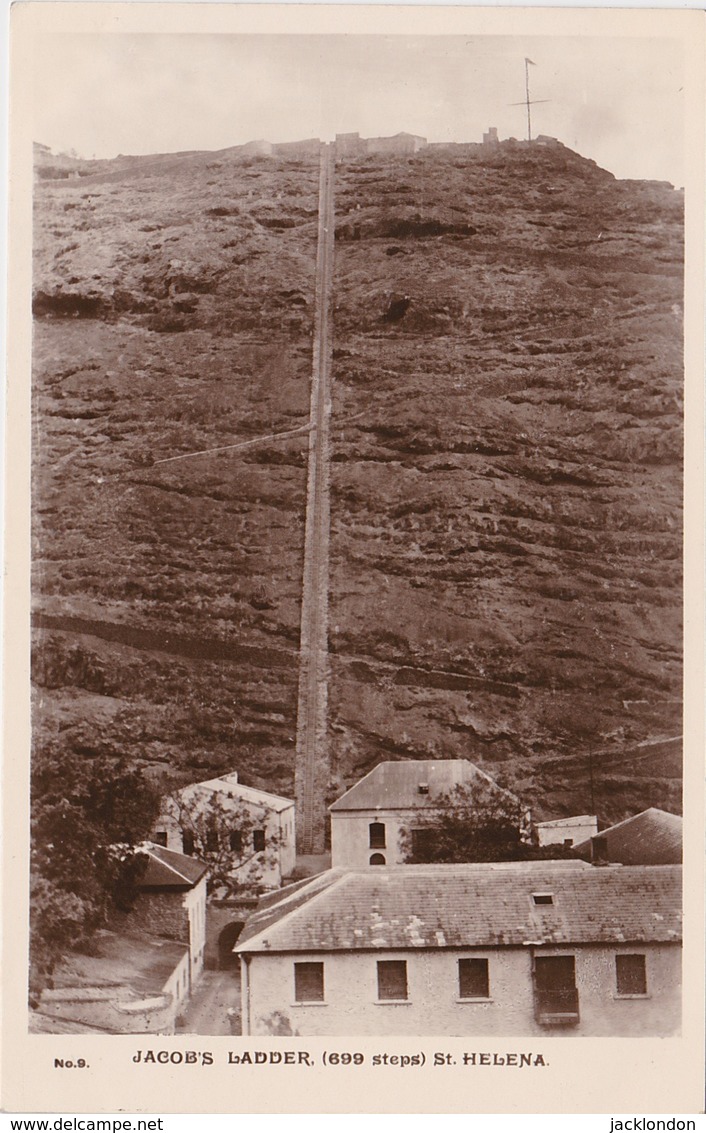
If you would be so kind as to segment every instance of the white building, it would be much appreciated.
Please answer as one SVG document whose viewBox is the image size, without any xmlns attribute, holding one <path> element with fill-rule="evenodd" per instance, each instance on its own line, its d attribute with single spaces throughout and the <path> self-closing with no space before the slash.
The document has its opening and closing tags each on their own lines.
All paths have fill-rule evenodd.
<svg viewBox="0 0 706 1133">
<path fill-rule="evenodd" d="M 537 823 L 535 828 L 537 832 L 539 846 L 555 845 L 573 846 L 594 836 L 598 831 L 598 821 L 597 816 L 581 815 Z"/>
<path fill-rule="evenodd" d="M 208 850 L 218 850 L 219 845 L 237 855 L 244 864 L 233 872 L 241 880 L 251 877 L 256 869 L 258 882 L 269 888 L 277 887 L 293 872 L 295 863 L 295 801 L 238 783 L 238 772 L 232 772 L 212 779 L 189 785 L 163 801 L 162 810 L 151 839 L 169 849 L 193 855 L 198 837 L 196 827 L 202 836 L 210 815 L 218 816 L 211 829 L 205 832 Z M 242 817 L 245 817 L 247 845 L 242 844 Z M 228 823 L 229 812 L 233 817 L 232 830 Z"/>
<path fill-rule="evenodd" d="M 516 798 L 496 785 L 490 777 L 467 759 L 423 760 L 387 761 L 379 764 L 330 807 L 332 866 L 348 868 L 401 864 L 405 859 L 402 838 L 403 831 L 409 830 L 414 838 L 415 825 L 421 813 L 438 810 L 442 797 L 457 787 L 472 785 L 480 780 L 517 803 Z"/>
<path fill-rule="evenodd" d="M 234 951 L 241 957 L 243 1034 L 323 1035 L 663 1036 L 677 1033 L 680 1024 L 681 932 L 681 867 L 594 867 L 579 861 L 407 866 L 376 870 L 331 870 L 265 900 L 248 922 Z"/>
</svg>

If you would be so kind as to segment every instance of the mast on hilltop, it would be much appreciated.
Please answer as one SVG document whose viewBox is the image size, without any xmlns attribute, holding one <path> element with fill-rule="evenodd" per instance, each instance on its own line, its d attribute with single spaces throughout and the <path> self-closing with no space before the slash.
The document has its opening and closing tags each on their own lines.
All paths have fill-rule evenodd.
<svg viewBox="0 0 706 1133">
<path fill-rule="evenodd" d="M 536 66 L 534 62 L 526 56 L 524 60 L 525 66 L 525 75 L 526 97 L 522 102 L 510 104 L 511 105 L 526 105 L 527 117 L 527 140 L 531 142 L 532 138 L 531 127 L 531 113 L 530 109 L 532 105 L 552 101 L 547 99 L 539 100 L 530 100 L 529 75 L 529 65 Z"/>
</svg>

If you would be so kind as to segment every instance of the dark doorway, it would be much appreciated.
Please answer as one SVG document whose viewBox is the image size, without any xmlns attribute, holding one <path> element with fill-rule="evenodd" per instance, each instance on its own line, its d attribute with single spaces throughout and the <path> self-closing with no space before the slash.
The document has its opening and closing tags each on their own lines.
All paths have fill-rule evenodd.
<svg viewBox="0 0 706 1133">
<path fill-rule="evenodd" d="M 238 921 L 232 921 L 221 932 L 218 938 L 219 969 L 222 970 L 230 969 L 239 967 L 239 956 L 232 951 L 241 933 L 244 926 L 244 922 Z"/>
<path fill-rule="evenodd" d="M 538 1022 L 545 1025 L 556 1025 L 563 1026 L 576 1024 L 579 1020 L 578 994 L 575 978 L 575 956 L 536 957 L 534 967 L 536 1017 Z"/>
</svg>

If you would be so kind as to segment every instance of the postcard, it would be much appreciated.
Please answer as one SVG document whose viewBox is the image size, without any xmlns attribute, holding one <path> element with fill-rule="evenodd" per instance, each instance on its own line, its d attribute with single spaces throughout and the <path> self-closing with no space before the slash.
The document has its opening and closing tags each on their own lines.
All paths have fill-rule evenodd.
<svg viewBox="0 0 706 1133">
<path fill-rule="evenodd" d="M 376 1113 L 693 1113 L 703 1106 L 703 358 L 704 12 L 674 10 L 27 2 L 12 8 L 5 626 L 4 1108 L 13 1112 Z"/>
</svg>

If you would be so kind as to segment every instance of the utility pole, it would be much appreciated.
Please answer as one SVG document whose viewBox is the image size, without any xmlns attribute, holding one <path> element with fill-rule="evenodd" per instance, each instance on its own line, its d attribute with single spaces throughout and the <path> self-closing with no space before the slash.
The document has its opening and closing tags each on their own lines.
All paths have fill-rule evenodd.
<svg viewBox="0 0 706 1133">
<path fill-rule="evenodd" d="M 526 97 L 527 117 L 528 141 L 532 141 L 531 130 L 531 125 L 530 108 L 531 104 L 530 100 L 529 83 L 529 65 L 533 62 L 526 57 L 525 58 Z"/>
</svg>

